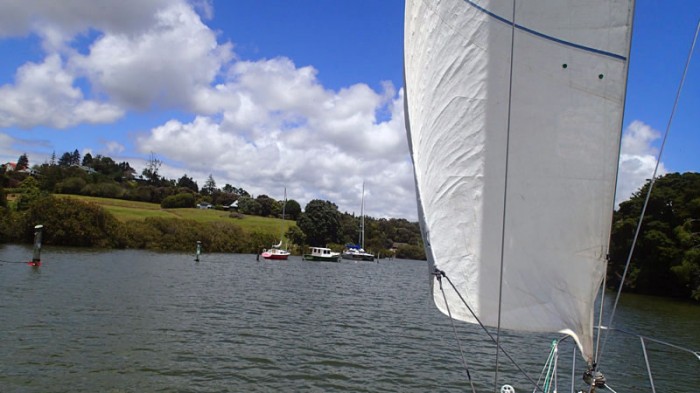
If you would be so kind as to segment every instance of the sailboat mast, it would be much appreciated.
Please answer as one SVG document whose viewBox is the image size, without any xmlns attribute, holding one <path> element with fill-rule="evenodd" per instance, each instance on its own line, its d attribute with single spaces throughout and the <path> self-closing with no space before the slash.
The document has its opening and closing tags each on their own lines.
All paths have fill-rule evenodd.
<svg viewBox="0 0 700 393">
<path fill-rule="evenodd" d="M 364 249 L 364 220 L 364 181 L 362 187 L 361 208 L 361 227 L 360 244 L 362 249 Z"/>
<path fill-rule="evenodd" d="M 285 218 L 285 212 L 287 200 L 286 189 L 286 187 L 284 187 L 284 200 L 283 204 L 282 219 L 283 221 Z"/>
</svg>

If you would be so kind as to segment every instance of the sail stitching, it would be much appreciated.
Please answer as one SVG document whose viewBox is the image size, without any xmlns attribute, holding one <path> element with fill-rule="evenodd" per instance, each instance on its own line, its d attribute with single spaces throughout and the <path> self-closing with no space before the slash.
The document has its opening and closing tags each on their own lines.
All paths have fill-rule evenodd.
<svg viewBox="0 0 700 393">
<path fill-rule="evenodd" d="M 521 25 L 515 24 L 514 21 L 510 21 L 505 18 L 498 15 L 477 4 L 470 0 L 463 0 L 465 3 L 499 21 L 515 27 L 515 29 L 528 33 L 541 38 L 567 46 L 619 60 L 626 61 L 626 57 L 618 54 L 587 46 L 568 41 L 552 36 L 543 33 Z"/>
</svg>

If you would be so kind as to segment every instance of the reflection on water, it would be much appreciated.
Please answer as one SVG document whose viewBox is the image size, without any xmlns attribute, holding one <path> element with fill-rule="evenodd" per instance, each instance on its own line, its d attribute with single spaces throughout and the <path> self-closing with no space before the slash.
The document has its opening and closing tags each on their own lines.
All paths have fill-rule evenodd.
<svg viewBox="0 0 700 393">
<path fill-rule="evenodd" d="M 5 392 L 188 392 L 249 391 L 387 392 L 466 391 L 468 386 L 450 321 L 436 310 L 428 295 L 428 274 L 425 262 L 400 261 L 326 263 L 308 262 L 293 257 L 287 261 L 256 261 L 254 255 L 230 254 L 203 254 L 197 264 L 193 254 L 162 254 L 140 251 L 90 251 L 45 248 L 42 257 L 44 264 L 38 270 L 23 264 L 0 263 L 0 391 Z M 650 336 L 675 337 L 674 341 L 699 349 L 700 308 L 653 298 L 625 296 L 618 310 L 617 324 Z M 654 376 L 658 391 L 693 392 L 700 384 L 696 363 L 689 354 L 671 353 L 666 349 L 648 343 L 652 367 L 663 372 Z M 645 375 L 638 339 L 612 337 L 603 364 L 609 367 L 608 378 L 614 388 L 635 383 L 637 391 L 649 391 Z M 457 327 L 473 377 L 480 391 L 492 391 L 494 349 L 477 327 L 459 323 Z M 549 351 L 551 336 L 510 334 L 501 337 L 511 353 L 535 379 Z M 0 260 L 19 261 L 32 256 L 30 247 L 1 246 Z M 503 363 L 498 375 L 523 391 L 530 391 L 512 366 Z M 634 366 L 632 373 L 617 370 L 621 364 Z"/>
</svg>

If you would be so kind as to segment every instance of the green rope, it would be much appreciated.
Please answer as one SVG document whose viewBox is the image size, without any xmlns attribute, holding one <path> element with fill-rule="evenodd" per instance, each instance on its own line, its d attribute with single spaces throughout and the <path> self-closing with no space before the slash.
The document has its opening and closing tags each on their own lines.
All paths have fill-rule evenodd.
<svg viewBox="0 0 700 393">
<path fill-rule="evenodd" d="M 557 340 L 552 340 L 552 348 L 545 364 L 545 366 L 547 369 L 544 382 L 544 392 L 548 393 L 551 387 L 552 375 L 553 377 L 552 371 L 557 344 Z"/>
</svg>

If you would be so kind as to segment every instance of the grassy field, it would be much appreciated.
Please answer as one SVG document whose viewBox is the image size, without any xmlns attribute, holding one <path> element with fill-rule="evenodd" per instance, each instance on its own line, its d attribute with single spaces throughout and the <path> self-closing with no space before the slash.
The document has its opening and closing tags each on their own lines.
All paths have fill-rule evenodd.
<svg viewBox="0 0 700 393">
<path fill-rule="evenodd" d="M 296 225 L 294 221 L 254 216 L 238 215 L 232 216 L 229 212 L 220 210 L 191 208 L 175 209 L 162 209 L 159 204 L 106 198 L 72 195 L 54 195 L 58 197 L 72 198 L 99 205 L 112 214 L 120 221 L 125 222 L 136 220 L 143 220 L 150 217 L 189 219 L 200 222 L 207 223 L 220 221 L 233 222 L 238 225 L 246 232 L 257 232 L 279 236 L 291 227 Z"/>
</svg>

